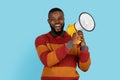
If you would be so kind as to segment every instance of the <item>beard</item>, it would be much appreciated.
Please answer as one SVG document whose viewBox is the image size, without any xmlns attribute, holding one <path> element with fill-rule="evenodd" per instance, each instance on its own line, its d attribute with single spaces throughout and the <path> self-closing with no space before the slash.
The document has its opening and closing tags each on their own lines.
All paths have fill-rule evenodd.
<svg viewBox="0 0 120 80">
<path fill-rule="evenodd" d="M 51 29 L 52 32 L 57 35 L 61 35 L 64 31 L 63 32 L 64 25 L 64 23 L 62 27 L 61 26 L 61 31 L 56 31 L 54 27 L 51 26 L 53 25 L 50 25 Z"/>
</svg>

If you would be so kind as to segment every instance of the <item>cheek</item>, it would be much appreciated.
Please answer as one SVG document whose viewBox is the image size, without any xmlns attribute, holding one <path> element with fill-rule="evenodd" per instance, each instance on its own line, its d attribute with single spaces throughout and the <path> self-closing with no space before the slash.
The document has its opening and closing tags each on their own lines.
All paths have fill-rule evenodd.
<svg viewBox="0 0 120 80">
<path fill-rule="evenodd" d="M 53 25 L 56 23 L 52 21 L 50 22 L 48 23 L 53 26 Z"/>
<path fill-rule="evenodd" d="M 64 20 L 61 20 L 60 23 L 64 24 Z"/>
</svg>

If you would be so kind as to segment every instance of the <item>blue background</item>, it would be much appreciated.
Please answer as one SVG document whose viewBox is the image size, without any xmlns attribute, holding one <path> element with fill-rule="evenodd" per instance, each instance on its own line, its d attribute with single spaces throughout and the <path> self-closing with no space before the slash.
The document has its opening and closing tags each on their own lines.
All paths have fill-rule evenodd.
<svg viewBox="0 0 120 80">
<path fill-rule="evenodd" d="M 120 72 L 120 57 L 119 59 L 120 53 L 120 46 L 119 48 L 120 42 L 119 33 L 120 25 L 120 1 L 118 0 L 0 0 L 0 80 L 40 80 L 40 76 L 43 68 L 43 66 L 38 57 L 34 44 L 35 38 L 41 34 L 48 32 L 50 28 L 47 22 L 47 18 L 48 12 L 51 8 L 55 7 L 59 7 L 60 8 L 64 11 L 65 15 L 65 30 L 67 27 L 67 25 L 73 23 L 77 21 L 80 13 L 83 12 L 89 12 L 94 18 L 96 23 L 96 27 L 94 31 L 93 32 L 89 32 L 83 31 L 85 36 L 85 39 L 90 51 L 92 63 L 90 68 L 88 72 L 82 72 L 81 70 L 77 69 L 80 74 L 80 80 L 120 80 L 119 74 Z"/>
</svg>

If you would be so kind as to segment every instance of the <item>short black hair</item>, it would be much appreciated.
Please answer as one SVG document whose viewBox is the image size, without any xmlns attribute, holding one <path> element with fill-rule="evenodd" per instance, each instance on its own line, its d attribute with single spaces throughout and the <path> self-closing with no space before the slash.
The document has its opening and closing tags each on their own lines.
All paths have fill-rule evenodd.
<svg viewBox="0 0 120 80">
<path fill-rule="evenodd" d="M 49 16 L 52 12 L 59 11 L 63 13 L 64 14 L 62 10 L 59 8 L 53 8 L 49 11 L 48 16 L 49 18 Z"/>
</svg>

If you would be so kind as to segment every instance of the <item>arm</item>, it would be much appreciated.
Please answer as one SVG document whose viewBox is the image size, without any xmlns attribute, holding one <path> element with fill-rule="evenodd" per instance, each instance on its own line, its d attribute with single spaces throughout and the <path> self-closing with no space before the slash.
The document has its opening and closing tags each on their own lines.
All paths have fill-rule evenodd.
<svg viewBox="0 0 120 80">
<path fill-rule="evenodd" d="M 82 41 L 81 42 L 79 45 L 80 47 L 78 49 L 78 58 L 79 56 L 78 64 L 79 68 L 83 71 L 87 71 L 89 69 L 91 62 L 90 58 L 90 54 L 87 46 L 85 43 L 84 36 L 82 31 L 79 31 L 77 32 L 78 36 L 78 40 Z"/>
<path fill-rule="evenodd" d="M 69 47 L 68 49 L 67 45 L 64 44 L 58 48 L 54 50 L 51 49 L 51 46 L 48 42 L 50 41 L 47 41 L 47 38 L 43 36 L 42 37 L 38 37 L 35 42 L 37 52 L 39 57 L 41 61 L 44 65 L 49 67 L 53 66 L 58 63 L 63 59 L 64 59 L 67 54 L 68 54 L 69 50 Z"/>
<path fill-rule="evenodd" d="M 89 69 L 91 62 L 90 58 L 90 54 L 88 50 L 88 47 L 85 45 L 81 46 L 80 49 L 79 58 L 78 65 L 81 70 L 85 72 Z"/>
</svg>

